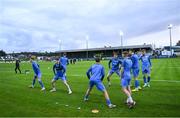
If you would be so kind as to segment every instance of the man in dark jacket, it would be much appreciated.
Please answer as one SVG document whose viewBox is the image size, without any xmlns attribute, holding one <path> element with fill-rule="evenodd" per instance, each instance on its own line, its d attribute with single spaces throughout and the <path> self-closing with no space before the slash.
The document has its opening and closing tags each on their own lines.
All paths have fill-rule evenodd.
<svg viewBox="0 0 180 118">
<path fill-rule="evenodd" d="M 16 59 L 15 66 L 15 71 L 17 75 L 17 71 L 18 69 L 20 74 L 21 74 L 20 65 L 20 60 Z"/>
</svg>

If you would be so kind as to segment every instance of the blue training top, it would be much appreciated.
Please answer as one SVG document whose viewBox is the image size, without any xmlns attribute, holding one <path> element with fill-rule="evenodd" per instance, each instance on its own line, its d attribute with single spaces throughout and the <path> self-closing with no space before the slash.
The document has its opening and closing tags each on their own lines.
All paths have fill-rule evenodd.
<svg viewBox="0 0 180 118">
<path fill-rule="evenodd" d="M 133 54 L 131 57 L 132 63 L 132 68 L 135 69 L 139 69 L 139 58 L 137 54 Z"/>
<path fill-rule="evenodd" d="M 114 56 L 109 62 L 109 67 L 110 69 L 110 65 L 111 63 L 112 70 L 117 70 L 121 68 L 119 67 L 122 62 L 121 61 L 118 57 L 115 58 Z"/>
<path fill-rule="evenodd" d="M 142 55 L 140 59 L 142 63 L 142 69 L 151 67 L 151 63 L 150 56 L 148 55 Z"/>
<path fill-rule="evenodd" d="M 86 73 L 89 79 L 91 80 L 98 81 L 102 81 L 105 75 L 104 67 L 100 64 L 96 64 L 92 65 L 88 70 L 87 73 Z"/>
<path fill-rule="evenodd" d="M 68 59 L 65 55 L 63 58 L 62 56 L 59 60 L 62 65 L 66 68 L 66 64 L 67 66 L 69 64 Z"/>
<path fill-rule="evenodd" d="M 36 61 L 32 61 L 32 67 L 35 74 L 37 74 L 41 73 L 39 66 Z"/>
<path fill-rule="evenodd" d="M 53 71 L 55 75 L 59 75 L 59 76 L 63 77 L 65 72 L 66 72 L 66 70 L 64 66 L 60 64 L 54 64 L 53 69 Z"/>
<path fill-rule="evenodd" d="M 127 78 L 131 78 L 131 74 L 132 62 L 130 58 L 126 57 L 127 58 L 124 58 L 122 65 L 122 66 L 124 69 L 122 75 L 122 77 Z"/>
</svg>

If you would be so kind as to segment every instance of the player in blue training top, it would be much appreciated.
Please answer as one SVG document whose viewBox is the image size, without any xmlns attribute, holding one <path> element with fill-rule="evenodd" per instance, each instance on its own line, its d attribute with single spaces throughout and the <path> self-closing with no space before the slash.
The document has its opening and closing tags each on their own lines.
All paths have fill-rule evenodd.
<svg viewBox="0 0 180 118">
<path fill-rule="evenodd" d="M 138 78 L 139 74 L 140 67 L 139 66 L 139 58 L 140 58 L 137 53 L 139 52 L 135 51 L 134 50 L 134 54 L 133 51 L 128 52 L 130 53 L 132 62 L 132 70 L 133 76 L 135 80 L 134 85 L 135 83 L 135 89 L 131 90 L 133 91 L 137 91 L 141 90 L 141 89 Z"/>
<path fill-rule="evenodd" d="M 117 106 L 115 104 L 114 106 L 111 102 L 108 94 L 105 87 L 104 86 L 102 82 L 105 75 L 104 67 L 100 64 L 100 58 L 98 57 L 95 58 L 96 64 L 92 65 L 88 70 L 87 72 L 87 76 L 89 79 L 89 87 L 84 98 L 84 101 L 87 101 L 91 91 L 94 85 L 96 86 L 99 91 L 103 92 L 106 100 L 106 102 L 109 108 L 113 108 Z"/>
<path fill-rule="evenodd" d="M 130 58 L 128 57 L 129 55 L 130 54 L 126 51 L 123 52 L 124 59 L 122 63 L 121 72 L 121 84 L 123 92 L 127 95 L 127 99 L 126 102 L 129 107 L 130 108 L 131 108 L 135 105 L 135 101 L 133 101 L 131 94 L 130 81 L 131 83 L 131 76 L 132 62 Z"/>
<path fill-rule="evenodd" d="M 55 75 L 54 78 L 53 77 L 51 84 L 52 82 L 52 90 L 49 91 L 51 92 L 55 92 L 56 90 L 55 85 L 56 81 L 60 78 L 63 82 L 64 84 L 68 89 L 68 94 L 71 94 L 72 93 L 72 89 L 71 91 L 70 87 L 67 82 L 65 76 L 66 69 L 65 68 L 59 61 L 57 58 L 56 62 L 53 67 L 53 71 Z"/>
<path fill-rule="evenodd" d="M 41 73 L 40 68 L 36 61 L 35 60 L 34 62 L 35 58 L 33 55 L 30 60 L 31 64 L 32 62 L 32 67 L 35 75 L 34 76 L 33 80 L 32 85 L 28 86 L 31 88 L 34 88 L 35 83 L 37 78 L 38 78 L 39 84 L 40 84 L 42 89 L 40 90 L 42 91 L 46 90 L 45 89 L 44 85 L 41 79 Z"/>
<path fill-rule="evenodd" d="M 61 56 L 59 60 L 60 62 L 65 68 L 67 71 L 67 65 L 69 65 L 69 62 L 67 56 L 66 58 L 66 53 L 64 53 L 62 57 Z M 65 74 L 65 79 L 66 77 L 66 72 Z"/>
<path fill-rule="evenodd" d="M 120 79 L 120 69 L 121 61 L 118 57 L 118 56 L 117 52 L 113 52 L 114 57 L 110 60 L 108 64 L 109 68 L 110 69 L 111 69 L 108 74 L 107 77 L 108 82 L 108 86 L 110 86 L 111 85 L 110 80 L 110 78 L 114 72 L 119 76 Z"/>
<path fill-rule="evenodd" d="M 67 59 L 65 52 L 62 57 L 61 56 L 59 60 L 62 65 L 63 65 L 66 69 L 67 65 L 69 65 L 68 57 Z"/>
<path fill-rule="evenodd" d="M 146 50 L 144 50 L 146 49 L 142 50 L 142 55 L 140 59 L 142 63 L 142 70 L 144 82 L 144 86 L 142 87 L 148 87 L 146 86 L 150 87 L 150 75 L 151 65 L 152 67 L 151 63 L 150 56 L 146 54 Z"/>
</svg>

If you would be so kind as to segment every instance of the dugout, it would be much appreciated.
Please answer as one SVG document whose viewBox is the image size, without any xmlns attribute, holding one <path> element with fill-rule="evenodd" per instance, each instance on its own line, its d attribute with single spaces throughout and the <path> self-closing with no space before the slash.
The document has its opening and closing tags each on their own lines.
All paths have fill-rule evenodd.
<svg viewBox="0 0 180 118">
<path fill-rule="evenodd" d="M 95 54 L 99 54 L 103 55 L 101 56 L 105 58 L 112 57 L 113 55 L 113 51 L 115 51 L 119 53 L 120 56 L 122 52 L 123 51 L 134 50 L 138 51 L 144 49 L 148 50 L 146 51 L 150 53 L 151 53 L 153 49 L 152 46 L 153 45 L 136 45 L 132 46 L 125 46 L 121 47 L 121 46 L 116 47 L 112 47 L 96 48 L 83 49 L 67 50 L 63 50 L 55 52 L 57 53 L 62 53 L 60 54 L 66 53 L 67 57 L 70 59 L 76 58 L 79 59 L 85 59 L 89 58 L 89 59 L 94 57 Z"/>
</svg>

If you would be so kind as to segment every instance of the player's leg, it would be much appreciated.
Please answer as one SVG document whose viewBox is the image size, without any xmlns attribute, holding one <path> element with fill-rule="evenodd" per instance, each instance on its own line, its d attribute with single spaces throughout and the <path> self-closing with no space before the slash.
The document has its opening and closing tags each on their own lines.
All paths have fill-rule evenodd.
<svg viewBox="0 0 180 118">
<path fill-rule="evenodd" d="M 127 89 L 129 92 L 130 96 L 132 96 L 131 86 L 130 85 L 131 79 L 127 79 L 126 82 L 127 80 Z M 131 101 L 131 100 L 130 99 L 130 101 Z"/>
<path fill-rule="evenodd" d="M 140 88 L 139 83 L 139 82 L 138 78 L 135 78 L 134 76 L 134 83 L 135 89 L 131 90 L 134 92 L 139 91 L 139 86 Z"/>
<path fill-rule="evenodd" d="M 72 91 L 68 83 L 67 82 L 65 77 L 62 77 L 62 80 L 64 84 L 67 88 L 68 90 L 68 94 L 72 94 Z"/>
<path fill-rule="evenodd" d="M 133 106 L 135 106 L 136 102 L 133 100 L 133 98 L 132 98 L 131 87 L 130 87 L 130 84 L 128 86 L 127 89 L 129 92 L 130 93 L 130 96 L 128 97 L 127 101 L 129 108 L 132 108 Z M 129 82 L 130 83 L 130 82 Z"/>
<path fill-rule="evenodd" d="M 109 97 L 108 93 L 105 89 L 103 93 L 104 93 L 104 96 L 106 100 L 106 102 L 109 108 L 113 108 L 117 106 L 113 104 L 112 104 Z"/>
<path fill-rule="evenodd" d="M 58 77 L 56 75 L 52 80 L 51 82 L 52 88 L 50 91 L 51 92 L 55 92 L 56 91 L 55 84 L 58 79 Z"/>
<path fill-rule="evenodd" d="M 144 83 L 143 87 L 147 87 L 147 69 L 145 69 L 141 72 L 143 73 L 143 77 Z"/>
<path fill-rule="evenodd" d="M 42 89 L 40 90 L 42 91 L 46 90 L 45 89 L 44 85 L 41 79 L 41 73 L 38 73 L 37 77 L 38 79 L 38 81 Z"/>
<path fill-rule="evenodd" d="M 94 83 L 95 82 L 91 81 L 89 82 L 89 86 L 84 97 L 84 101 L 88 101 L 89 96 L 92 89 L 94 85 Z"/>
<path fill-rule="evenodd" d="M 66 72 L 64 75 L 66 80 L 67 80 Z"/>
<path fill-rule="evenodd" d="M 28 86 L 31 88 L 34 88 L 35 83 L 37 78 L 37 74 L 36 76 L 35 74 L 32 82 L 32 85 Z"/>
<path fill-rule="evenodd" d="M 151 81 L 150 72 L 150 68 L 147 73 L 147 86 L 150 87 L 150 79 Z"/>
<path fill-rule="evenodd" d="M 17 75 L 17 65 L 15 68 L 15 72 Z"/>
<path fill-rule="evenodd" d="M 133 103 L 133 100 L 131 96 L 131 92 L 130 83 L 130 79 L 128 80 L 123 78 L 121 81 L 122 90 L 125 94 L 127 97 L 127 101 L 126 101 L 129 105 L 129 103 Z"/>
<path fill-rule="evenodd" d="M 147 87 L 147 74 L 143 74 L 143 77 L 144 83 L 143 87 Z"/>
<path fill-rule="evenodd" d="M 113 108 L 117 106 L 115 105 L 113 105 L 110 100 L 108 93 L 105 87 L 102 82 L 97 82 L 95 83 L 98 90 L 102 91 L 106 100 L 106 102 L 109 108 Z"/>
<path fill-rule="evenodd" d="M 20 75 L 21 73 L 21 71 L 19 65 L 18 67 L 17 70 L 18 68 Z"/>
<path fill-rule="evenodd" d="M 111 85 L 110 78 L 114 72 L 115 71 L 111 70 L 108 72 L 107 79 L 109 88 Z"/>
<path fill-rule="evenodd" d="M 120 79 L 121 77 L 121 75 L 120 70 L 117 70 L 116 73 L 117 74 Z"/>
<path fill-rule="evenodd" d="M 132 72 L 133 72 L 134 82 L 135 89 L 131 90 L 134 91 L 139 91 L 141 89 L 138 78 L 139 74 L 139 69 L 133 69 Z"/>
<path fill-rule="evenodd" d="M 128 89 L 130 87 L 125 87 L 125 85 L 122 89 L 125 94 L 127 97 L 127 101 L 128 103 L 132 103 L 133 101 L 132 96 L 131 98 L 131 94 Z"/>
<path fill-rule="evenodd" d="M 128 85 L 127 89 L 129 92 L 131 96 L 132 94 L 132 93 L 130 85 Z"/>
</svg>

